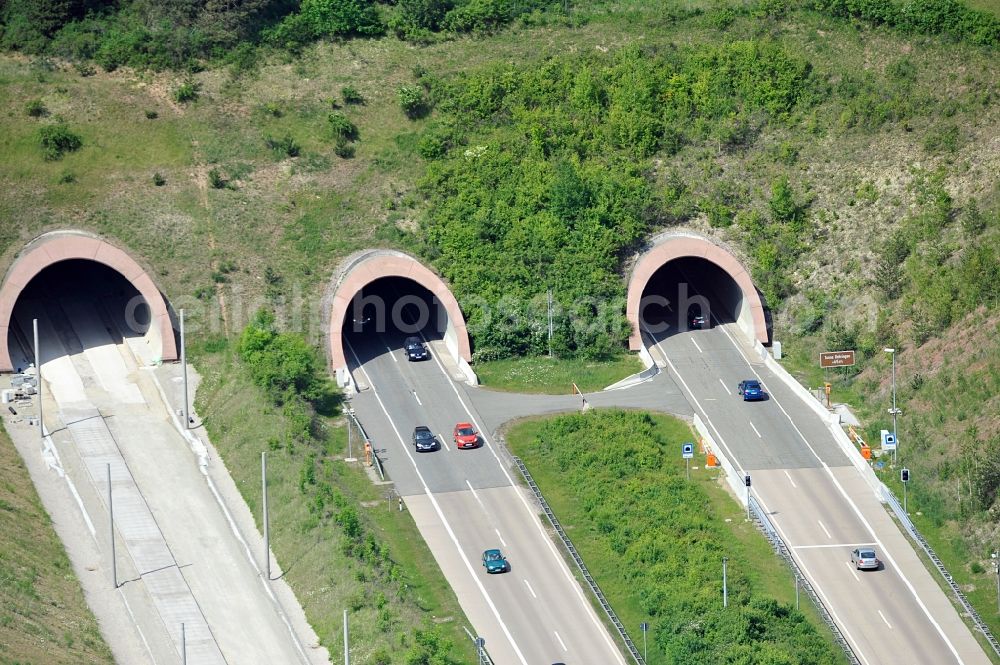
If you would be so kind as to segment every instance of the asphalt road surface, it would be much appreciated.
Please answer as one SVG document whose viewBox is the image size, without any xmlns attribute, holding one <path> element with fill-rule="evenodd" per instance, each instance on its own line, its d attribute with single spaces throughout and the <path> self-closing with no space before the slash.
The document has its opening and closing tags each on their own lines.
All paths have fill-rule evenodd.
<svg viewBox="0 0 1000 665">
<path fill-rule="evenodd" d="M 231 514 L 223 512 L 187 443 L 171 423 L 170 415 L 150 372 L 139 368 L 116 322 L 97 298 L 88 302 L 79 294 L 62 298 L 52 293 L 47 297 L 22 298 L 16 311 L 21 338 L 30 338 L 33 317 L 39 319 L 46 424 L 64 471 L 73 481 L 79 508 L 57 516 L 58 520 L 84 521 L 94 543 L 66 543 L 93 604 L 103 597 L 110 605 L 93 607 L 100 619 L 121 616 L 123 608 L 138 639 L 122 634 L 130 646 L 120 647 L 115 630 L 109 636 L 112 648 L 121 662 L 179 663 L 185 655 L 187 663 L 271 663 L 306 664 L 326 661 L 325 650 L 309 649 L 295 634 L 276 598 L 251 562 L 242 536 L 237 536 Z M 117 588 L 112 579 L 107 496 L 109 467 L 115 514 Z M 116 589 L 117 595 L 94 593 L 95 586 Z"/>
<path fill-rule="evenodd" d="M 837 621 L 862 664 L 896 663 L 939 665 L 943 663 L 985 664 L 990 662 L 950 602 L 866 484 L 837 445 L 819 416 L 760 362 L 751 362 L 754 357 L 738 338 L 734 325 L 715 321 L 709 329 L 678 332 L 675 320 L 670 333 L 657 336 L 657 345 L 668 360 L 668 369 L 736 467 L 751 475 L 753 491 Z M 850 562 L 850 551 L 860 545 L 874 545 L 884 565 L 877 571 L 855 571 Z M 770 399 L 746 403 L 736 394 L 739 381 L 760 378 Z"/>
<path fill-rule="evenodd" d="M 353 398 L 353 404 L 386 464 L 398 490 L 477 633 L 484 638 L 491 657 L 499 664 L 545 665 L 557 662 L 598 665 L 625 664 L 623 657 L 549 537 L 532 505 L 502 464 L 471 401 L 452 380 L 437 358 L 422 362 L 407 362 L 402 351 L 403 334 L 396 332 L 372 333 L 349 335 L 349 356 L 369 388 Z M 453 426 L 462 421 L 472 421 L 482 433 L 482 445 L 474 449 L 457 450 L 452 439 Z M 416 453 L 410 441 L 415 425 L 428 425 L 438 436 L 441 447 L 433 452 Z M 480 562 L 483 550 L 500 547 L 512 566 L 508 573 L 488 575 Z"/>
</svg>

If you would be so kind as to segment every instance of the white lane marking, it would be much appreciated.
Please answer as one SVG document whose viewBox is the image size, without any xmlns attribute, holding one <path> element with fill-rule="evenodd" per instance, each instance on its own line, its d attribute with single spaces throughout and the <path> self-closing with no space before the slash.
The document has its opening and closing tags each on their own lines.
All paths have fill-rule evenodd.
<svg viewBox="0 0 1000 665">
<path fill-rule="evenodd" d="M 882 619 L 889 629 L 892 629 L 892 626 L 886 618 L 882 611 L 878 609 L 878 613 Z"/>
<path fill-rule="evenodd" d="M 792 546 L 791 549 L 821 549 L 844 548 L 850 548 L 857 547 L 859 543 L 842 543 L 838 544 L 825 544 L 803 545 Z"/>
<path fill-rule="evenodd" d="M 902 574 L 902 570 L 883 543 L 878 538 L 874 529 L 864 516 L 861 510 L 853 501 L 848 493 L 836 478 L 829 466 L 822 460 L 796 425 L 788 413 L 776 398 L 769 394 L 770 397 L 784 414 L 807 447 L 820 462 L 824 470 L 847 503 L 881 549 L 886 560 L 900 573 L 900 577 L 930 622 L 947 645 L 949 650 L 960 664 L 964 665 L 964 661 L 940 625 L 934 618 L 931 613 L 918 594 L 912 583 Z M 723 332 L 730 340 L 758 378 L 762 380 L 739 345 L 724 327 Z M 777 519 L 775 525 L 777 529 Z"/>
<path fill-rule="evenodd" d="M 731 394 L 728 388 L 724 382 L 721 377 L 718 379 L 723 388 L 727 395 L 731 395 Z"/>
<path fill-rule="evenodd" d="M 486 507 L 482 500 L 469 480 L 467 478 L 466 483 L 473 495 L 476 500 L 485 512 L 486 511 Z M 506 543 L 502 544 L 506 547 Z"/>
<path fill-rule="evenodd" d="M 384 345 L 389 355 L 392 359 L 394 363 L 398 363 L 398 360 L 395 355 L 391 348 L 387 345 Z M 357 357 L 355 354 L 355 358 L 357 359 Z"/>
<path fill-rule="evenodd" d="M 750 425 L 750 426 L 756 434 L 757 434 L 758 438 L 762 438 L 761 434 L 760 433 L 751 421 L 748 421 Z"/>
<path fill-rule="evenodd" d="M 527 587 L 533 598 L 537 599 L 537 596 L 527 579 L 524 579 L 524 582 Z"/>
<path fill-rule="evenodd" d="M 683 388 L 705 418 L 706 427 L 710 427 L 715 433 L 716 439 L 719 444 L 726 452 L 735 465 L 740 466 L 739 461 L 720 434 L 718 430 L 708 417 L 707 413 L 677 369 L 666 355 L 665 350 L 660 346 L 660 351 L 664 356 L 675 377 L 680 381 Z M 832 616 L 853 645 L 858 656 L 867 665 L 871 663 L 861 650 L 845 624 L 839 617 L 822 587 L 814 584 L 815 591 L 822 597 Z M 772 521 L 786 543 L 790 541 L 776 519 Z M 799 560 L 799 566 L 808 577 L 815 580 L 808 568 L 803 561 Z M 772 514 L 762 498 L 758 493 L 757 500 L 767 513 Z M 743 471 L 741 467 L 738 472 L 743 476 Z M 654 342 L 658 347 L 661 342 Z"/>
<path fill-rule="evenodd" d="M 542 540 L 547 546 L 553 558 L 572 588 L 576 591 L 579 600 L 620 665 L 627 665 L 619 649 L 612 640 L 609 632 L 599 618 L 585 595 L 581 586 L 573 576 L 563 558 L 557 550 L 551 539 L 545 530 L 539 517 L 513 479 L 486 435 L 486 431 L 474 416 L 470 407 L 463 398 L 452 379 L 434 353 L 431 356 L 451 387 L 463 408 L 469 417 L 471 422 L 479 432 L 484 444 L 494 456 L 502 472 L 512 487 L 539 533 Z"/>
<path fill-rule="evenodd" d="M 819 525 L 827 536 L 828 538 L 832 539 L 832 536 L 823 523 L 819 520 L 817 520 L 817 521 Z"/>
<path fill-rule="evenodd" d="M 699 353 L 703 353 L 703 351 L 696 341 L 692 336 L 691 338 L 689 338 L 692 342 L 698 349 Z"/>
<path fill-rule="evenodd" d="M 787 470 L 783 470 L 785 474 L 793 488 L 797 488 L 797 486 L 791 476 L 788 472 Z"/>
<path fill-rule="evenodd" d="M 495 529 L 495 531 L 500 542 L 503 547 L 507 547 L 507 543 L 504 540 L 499 530 L 500 529 Z"/>
<path fill-rule="evenodd" d="M 858 577 L 857 572 L 855 567 L 852 563 L 844 561 L 846 565 L 856 581 L 860 582 L 860 578 Z"/>
<path fill-rule="evenodd" d="M 418 404 L 418 405 L 423 406 L 422 402 L 419 397 L 415 390 L 411 389 L 411 393 L 416 400 Z"/>
<path fill-rule="evenodd" d="M 565 644 L 559 635 L 557 631 L 553 631 L 555 636 L 563 650 L 564 651 L 568 651 L 567 646 L 566 648 Z"/>
<path fill-rule="evenodd" d="M 395 423 L 392 419 L 374 384 L 356 355 L 350 343 L 345 338 L 346 343 L 357 363 L 359 370 L 364 374 L 370 388 L 387 418 L 389 423 L 401 444 L 404 452 L 409 459 L 423 487 L 425 493 L 438 515 L 469 574 L 472 578 L 522 665 L 528 665 L 527 661 L 515 641 L 509 629 L 503 620 L 496 606 L 472 566 L 456 535 L 444 514 L 436 498 L 429 488 Z"/>
<path fill-rule="evenodd" d="M 439 440 L 445 448 L 446 450 L 450 452 L 450 448 L 448 445 L 447 441 L 443 436 L 439 435 L 438 436 Z"/>
</svg>

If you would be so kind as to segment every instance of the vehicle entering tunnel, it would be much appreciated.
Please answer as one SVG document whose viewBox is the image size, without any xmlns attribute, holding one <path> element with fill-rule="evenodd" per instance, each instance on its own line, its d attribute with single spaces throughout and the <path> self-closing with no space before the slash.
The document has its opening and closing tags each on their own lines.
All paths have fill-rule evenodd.
<svg viewBox="0 0 1000 665">
<path fill-rule="evenodd" d="M 13 309 L 6 341 L 14 369 L 24 368 L 34 360 L 33 335 L 33 320 L 38 318 L 41 364 L 67 356 L 71 357 L 100 348 L 118 345 L 143 338 L 150 328 L 150 310 L 145 300 L 129 280 L 113 269 L 95 261 L 72 259 L 55 263 L 43 269 L 20 291 Z"/>
<path fill-rule="evenodd" d="M 445 339 L 449 325 L 447 311 L 429 289 L 408 278 L 392 276 L 380 278 L 370 282 L 354 295 L 348 307 L 342 330 L 343 338 L 361 365 L 386 353 L 397 354 L 398 359 L 426 359 L 413 348 L 408 352 L 406 347 L 414 345 L 413 337 L 423 343 L 429 343 Z"/>
<path fill-rule="evenodd" d="M 735 322 L 744 309 L 743 292 L 735 280 L 724 270 L 710 261 L 697 257 L 681 257 L 663 264 L 649 279 L 643 291 L 640 305 L 639 318 L 642 329 L 660 339 L 678 333 Z"/>
</svg>

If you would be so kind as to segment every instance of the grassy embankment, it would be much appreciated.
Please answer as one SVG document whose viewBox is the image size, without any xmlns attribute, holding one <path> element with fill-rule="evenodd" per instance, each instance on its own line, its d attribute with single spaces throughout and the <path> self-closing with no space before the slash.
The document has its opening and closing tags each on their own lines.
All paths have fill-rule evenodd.
<svg viewBox="0 0 1000 665">
<path fill-rule="evenodd" d="M 5 432 L 0 430 L 0 563 L 0 663 L 113 663 L 112 655 L 99 631 L 95 618 L 86 604 L 78 581 L 62 544 L 54 530 L 49 516 L 42 505 L 20 456 Z"/>
<path fill-rule="evenodd" d="M 640 371 L 643 367 L 636 356 L 623 355 L 612 361 L 595 361 L 580 359 L 550 359 L 546 357 L 519 358 L 475 363 L 475 370 L 483 386 L 492 389 L 516 392 L 552 394 L 572 394 L 574 382 L 583 393 L 599 391 L 621 379 Z"/>
</svg>

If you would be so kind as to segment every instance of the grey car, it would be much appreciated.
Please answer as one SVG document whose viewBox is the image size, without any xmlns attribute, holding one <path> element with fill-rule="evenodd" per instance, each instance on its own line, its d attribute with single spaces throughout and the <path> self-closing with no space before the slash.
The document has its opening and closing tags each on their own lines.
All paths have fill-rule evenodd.
<svg viewBox="0 0 1000 665">
<path fill-rule="evenodd" d="M 870 547 L 861 547 L 853 550 L 851 554 L 851 561 L 855 568 L 859 570 L 867 569 L 868 570 L 877 570 L 880 566 L 880 562 L 874 549 Z"/>
</svg>

